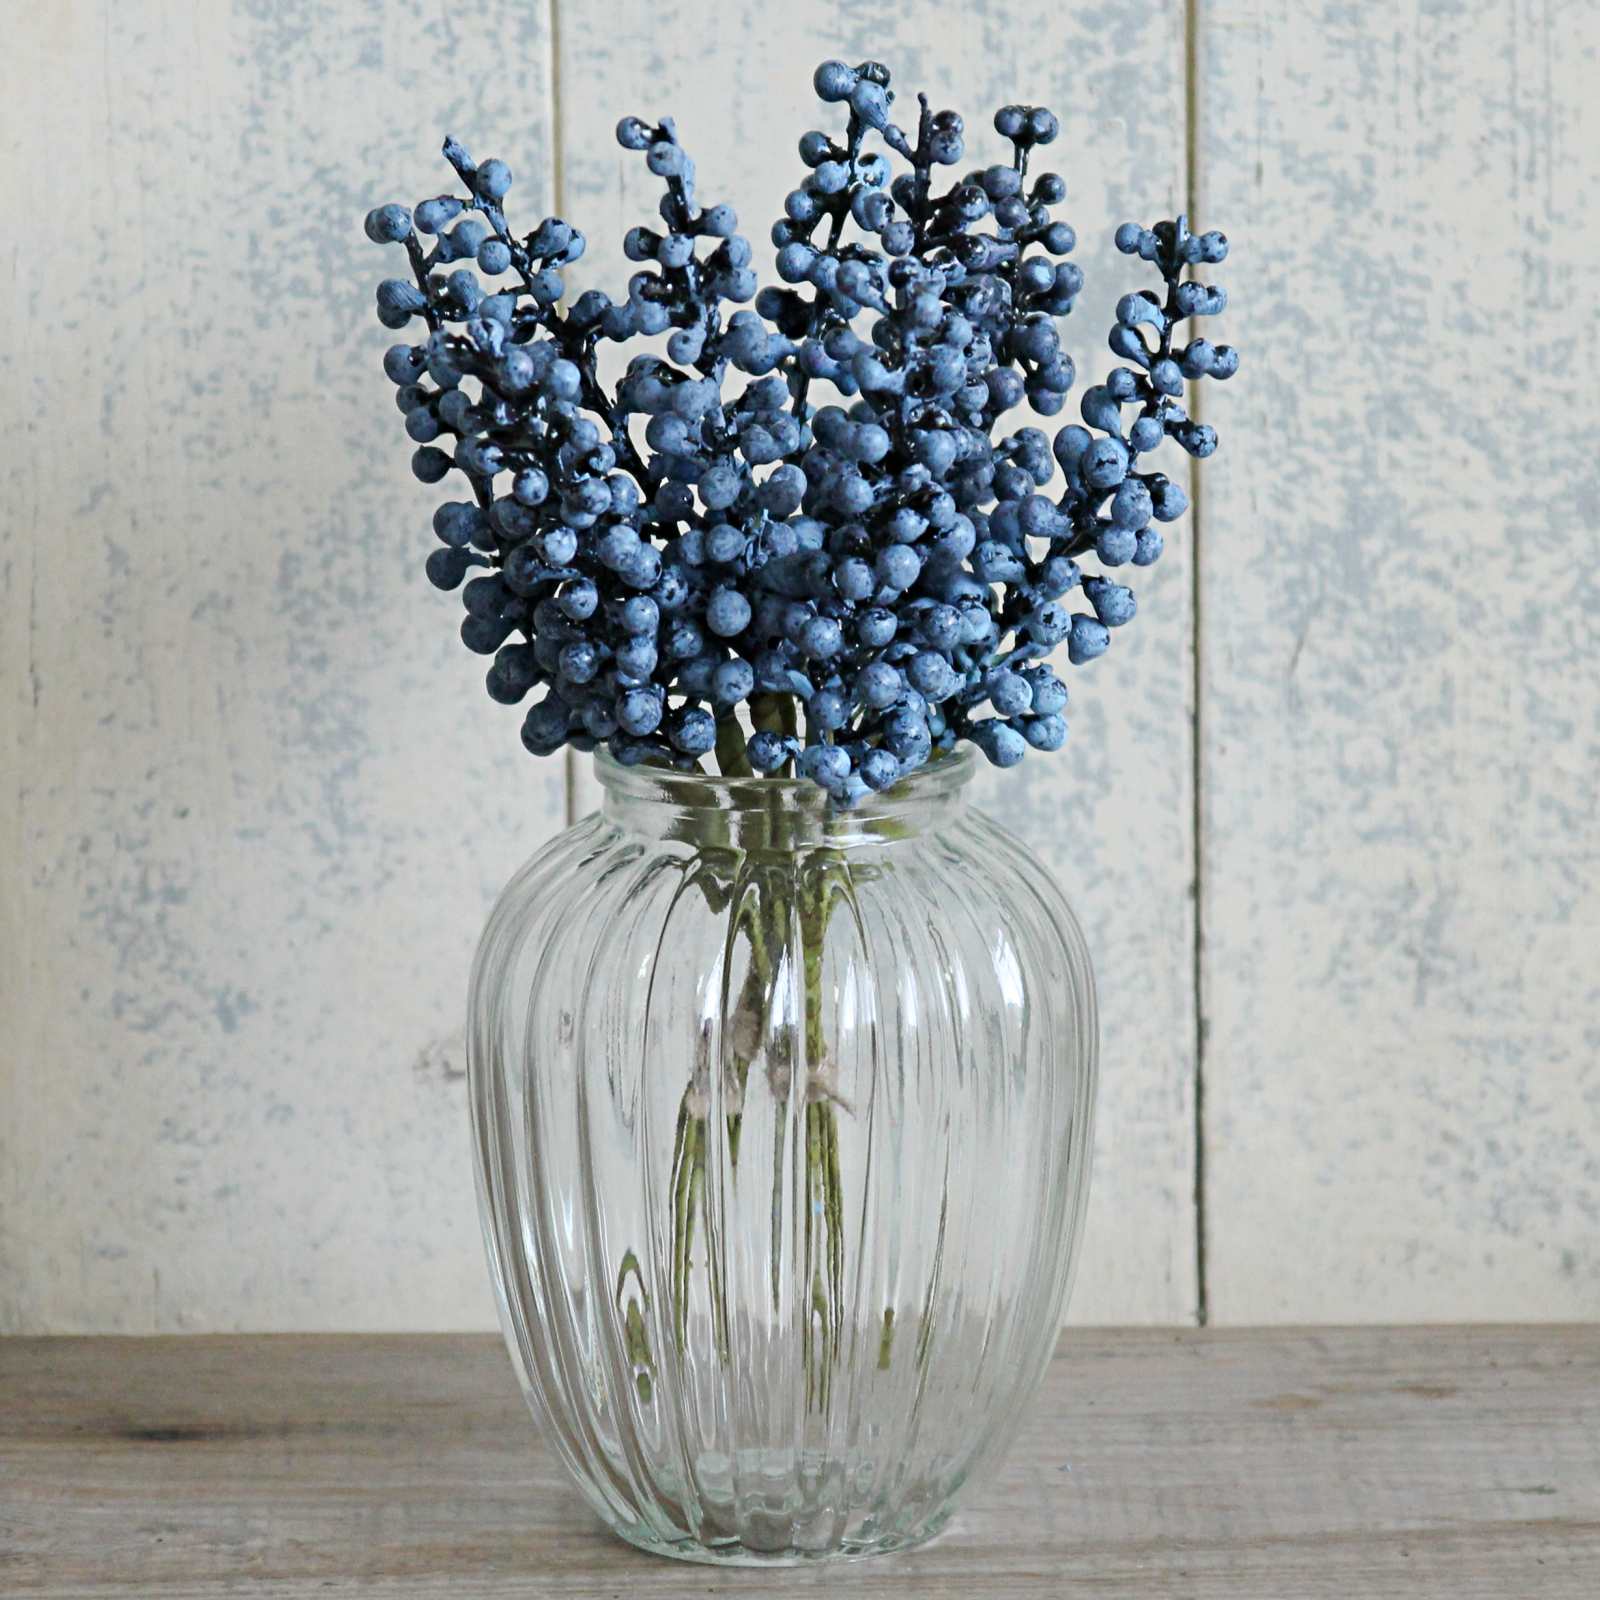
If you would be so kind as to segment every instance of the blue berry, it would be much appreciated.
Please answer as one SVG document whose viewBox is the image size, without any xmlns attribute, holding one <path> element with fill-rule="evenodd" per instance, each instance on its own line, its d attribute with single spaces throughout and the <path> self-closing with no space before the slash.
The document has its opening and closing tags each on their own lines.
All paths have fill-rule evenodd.
<svg viewBox="0 0 1600 1600">
<path fill-rule="evenodd" d="M 839 624 L 831 618 L 817 617 L 808 622 L 802 631 L 801 646 L 806 655 L 814 659 L 827 659 L 837 654 L 843 645 L 843 636 Z"/>
<path fill-rule="evenodd" d="M 387 376 L 398 385 L 407 386 L 415 385 L 426 369 L 426 354 L 419 346 L 395 345 L 385 352 L 384 369 Z M 408 406 L 402 409 L 412 409 Z"/>
<path fill-rule="evenodd" d="M 1183 514 L 1188 504 L 1187 496 L 1181 486 L 1162 477 L 1150 484 L 1154 516 L 1161 521 L 1173 521 Z"/>
<path fill-rule="evenodd" d="M 1114 525 L 1100 531 L 1095 542 L 1096 554 L 1103 563 L 1112 567 L 1120 566 L 1132 560 L 1137 548 L 1136 534 L 1132 529 Z"/>
<path fill-rule="evenodd" d="M 440 481 L 450 469 L 452 459 L 442 450 L 432 446 L 424 446 L 414 453 L 412 459 L 412 472 L 423 483 L 434 483 Z"/>
<path fill-rule="evenodd" d="M 1160 444 L 1165 435 L 1165 431 L 1159 418 L 1152 416 L 1136 418 L 1129 431 L 1129 443 L 1135 451 L 1142 453 L 1152 450 Z"/>
<path fill-rule="evenodd" d="M 906 590 L 915 582 L 920 566 L 916 553 L 907 546 L 896 544 L 880 552 L 875 565 L 875 573 L 880 583 L 893 590 Z"/>
<path fill-rule="evenodd" d="M 1024 134 L 1027 127 L 1028 117 L 1027 108 L 1017 105 L 1008 105 L 997 110 L 994 116 L 993 123 L 996 132 L 1006 139 L 1019 140 Z"/>
<path fill-rule="evenodd" d="M 484 199 L 494 202 L 501 200 L 509 191 L 512 184 L 512 172 L 505 162 L 490 158 L 477 167 L 474 183 L 475 191 Z"/>
<path fill-rule="evenodd" d="M 406 207 L 395 204 L 384 204 L 367 213 L 364 226 L 367 237 L 375 243 L 398 242 L 404 240 L 412 231 L 412 214 Z"/>
<path fill-rule="evenodd" d="M 662 715 L 662 699 L 658 690 L 642 688 L 629 689 L 618 702 L 617 719 L 619 727 L 625 732 L 639 738 L 652 732 L 660 725 Z"/>
<path fill-rule="evenodd" d="M 675 749 L 687 756 L 698 757 L 712 749 L 716 740 L 716 724 L 711 714 L 700 708 L 690 708 L 673 717 L 669 730 L 669 739 Z"/>
<path fill-rule="evenodd" d="M 1137 533 L 1135 550 L 1131 560 L 1135 566 L 1147 566 L 1153 564 L 1163 552 L 1164 541 L 1159 529 L 1148 527 Z"/>
<path fill-rule="evenodd" d="M 684 168 L 683 151 L 676 145 L 666 141 L 658 141 L 650 146 L 647 156 L 647 164 L 650 170 L 658 176 L 670 178 L 681 176 Z"/>
<path fill-rule="evenodd" d="M 885 89 L 877 83 L 863 80 L 857 83 L 850 95 L 850 103 L 853 111 L 867 127 L 880 130 L 887 124 L 890 99 Z"/>
<path fill-rule="evenodd" d="M 378 285 L 376 297 L 380 314 L 385 312 L 407 318 L 424 310 L 427 305 L 427 298 L 415 284 L 401 279 L 386 279 Z"/>
<path fill-rule="evenodd" d="M 407 434 L 417 443 L 427 443 L 438 437 L 441 427 L 437 416 L 428 406 L 421 406 L 407 413 L 405 425 Z"/>
<path fill-rule="evenodd" d="M 1109 645 L 1109 632 L 1099 620 L 1082 615 L 1073 616 L 1068 637 L 1068 659 L 1075 665 L 1082 664 L 1103 654 Z"/>
<path fill-rule="evenodd" d="M 801 752 L 798 765 L 802 775 L 823 787 L 830 788 L 843 781 L 850 774 L 850 758 L 842 748 L 831 744 L 811 744 Z"/>
<path fill-rule="evenodd" d="M 758 731 L 751 736 L 747 743 L 747 756 L 757 772 L 767 773 L 777 772 L 790 758 L 790 750 L 782 737 L 769 731 Z"/>
<path fill-rule="evenodd" d="M 447 545 L 459 548 L 467 546 L 485 525 L 481 510 L 472 503 L 447 502 L 436 509 L 433 519 L 433 527 L 440 540 Z"/>
<path fill-rule="evenodd" d="M 806 714 L 808 722 L 813 729 L 830 732 L 838 730 L 848 722 L 850 709 L 843 696 L 830 689 L 822 689 L 815 694 L 806 702 Z"/>
<path fill-rule="evenodd" d="M 833 103 L 849 100 L 857 86 L 858 76 L 854 69 L 839 61 L 827 61 L 817 68 L 813 80 L 815 91 L 822 101 Z"/>
<path fill-rule="evenodd" d="M 450 221 L 460 214 L 462 209 L 461 202 L 453 197 L 440 197 L 422 202 L 415 208 L 414 223 L 419 232 L 432 235 L 438 232 Z"/>
<path fill-rule="evenodd" d="M 869 750 L 862 756 L 859 767 L 860 776 L 869 789 L 881 792 L 893 786 L 900 778 L 900 763 L 890 751 L 880 746 Z"/>
<path fill-rule="evenodd" d="M 996 711 L 1003 717 L 1017 717 L 1032 708 L 1033 690 L 1022 676 L 1012 671 L 1000 670 L 989 675 L 985 682 L 985 688 Z"/>
<path fill-rule="evenodd" d="M 1119 438 L 1112 437 L 1096 440 L 1083 455 L 1081 468 L 1085 481 L 1094 488 L 1109 489 L 1121 483 L 1129 465 L 1128 450 Z"/>
<path fill-rule="evenodd" d="M 1058 750 L 1066 740 L 1067 726 L 1064 718 L 1053 713 L 1029 718 L 1021 724 L 1022 735 L 1033 749 L 1048 752 Z"/>
<path fill-rule="evenodd" d="M 712 632 L 721 637 L 730 638 L 742 633 L 749 624 L 752 613 L 748 600 L 736 590 L 718 589 L 708 603 L 706 613 L 707 623 Z"/>
<path fill-rule="evenodd" d="M 487 564 L 469 551 L 452 548 L 441 548 L 431 552 L 426 564 L 426 572 L 430 582 L 444 591 L 459 588 L 471 566 Z"/>
<path fill-rule="evenodd" d="M 1108 628 L 1121 626 L 1134 616 L 1136 608 L 1134 594 L 1127 587 L 1097 577 L 1086 580 L 1083 586 L 1084 592 L 1093 606 L 1098 620 Z"/>
<path fill-rule="evenodd" d="M 1037 716 L 1055 715 L 1064 710 L 1068 702 L 1068 691 L 1048 665 L 1038 665 L 1023 670 L 1021 674 L 1029 684 L 1032 696 L 1032 711 Z"/>
<path fill-rule="evenodd" d="M 1026 753 L 1026 744 L 1022 735 L 1007 723 L 997 719 L 988 719 L 974 724 L 970 736 L 990 762 L 998 767 L 1009 768 L 1022 760 Z"/>
<path fill-rule="evenodd" d="M 748 698 L 755 688 L 755 678 L 753 669 L 747 661 L 739 659 L 719 663 L 712 675 L 712 693 L 718 703 L 726 705 L 735 704 Z"/>
</svg>

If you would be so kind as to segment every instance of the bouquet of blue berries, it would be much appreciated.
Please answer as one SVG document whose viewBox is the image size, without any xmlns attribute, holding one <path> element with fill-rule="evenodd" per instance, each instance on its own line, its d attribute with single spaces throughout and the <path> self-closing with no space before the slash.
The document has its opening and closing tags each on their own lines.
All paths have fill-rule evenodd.
<svg viewBox="0 0 1600 1600">
<path fill-rule="evenodd" d="M 1221 311 L 1226 294 L 1187 275 L 1227 256 L 1222 233 L 1191 233 L 1185 218 L 1116 229 L 1117 248 L 1151 264 L 1162 285 L 1123 296 L 1109 343 L 1120 363 L 1081 396 L 1080 417 L 1053 434 L 1014 419 L 1025 402 L 1040 418 L 1060 414 L 1076 374 L 1056 327 L 1082 289 L 1072 226 L 1050 214 L 1066 193 L 1056 172 L 1028 170 L 1035 150 L 1057 139 L 1058 119 L 1046 108 L 1006 105 L 993 118 L 1010 160 L 967 170 L 963 118 L 919 97 L 916 118 L 897 123 L 887 68 L 830 61 L 816 69 L 815 90 L 845 117 L 841 133 L 805 132 L 798 145 L 805 172 L 772 228 L 779 282 L 761 287 L 731 207 L 703 204 L 673 120 L 622 119 L 616 137 L 663 181 L 659 225 L 630 229 L 624 251 L 637 268 L 620 299 L 591 288 L 563 306 L 563 271 L 583 255 L 585 235 L 555 216 L 519 236 L 505 216 L 511 170 L 444 141 L 461 192 L 372 210 L 367 235 L 405 248 L 411 273 L 378 285 L 379 320 L 421 336 L 386 351 L 419 480 L 458 488 L 434 513 L 430 580 L 464 596 L 463 643 L 492 660 L 487 690 L 505 705 L 528 700 L 521 738 L 534 754 L 605 746 L 618 761 L 696 769 L 712 753 L 724 775 L 801 774 L 847 807 L 969 739 L 999 767 L 1063 745 L 1068 692 L 1048 659 L 1061 645 L 1073 667 L 1098 658 L 1135 611 L 1134 591 L 1112 573 L 1155 562 L 1186 495 L 1146 458 L 1168 439 L 1196 458 L 1213 452 L 1217 436 L 1183 407 L 1185 380 L 1231 377 L 1237 353 L 1192 331 L 1192 319 Z M 601 341 L 641 343 L 612 394 L 596 376 Z"/>
</svg>

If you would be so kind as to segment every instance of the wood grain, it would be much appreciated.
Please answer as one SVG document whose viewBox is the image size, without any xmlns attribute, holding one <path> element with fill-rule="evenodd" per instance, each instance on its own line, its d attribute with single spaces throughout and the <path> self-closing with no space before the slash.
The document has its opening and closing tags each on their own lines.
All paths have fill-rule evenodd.
<svg viewBox="0 0 1600 1600">
<path fill-rule="evenodd" d="M 530 1426 L 499 1343 L 483 1336 L 0 1340 L 0 1591 L 19 1600 L 295 1595 L 503 1597 L 813 1592 L 846 1584 L 863 1597 L 1120 1596 L 1202 1600 L 1534 1600 L 1591 1600 L 1600 1578 L 1600 1331 L 1590 1328 L 1453 1328 L 1402 1330 L 1068 1332 L 1039 1403 L 997 1479 L 974 1490 L 951 1530 L 922 1551 L 831 1569 L 731 1573 L 648 1558 L 614 1541 L 596 1524 Z"/>
<path fill-rule="evenodd" d="M 970 164 L 1005 155 L 990 122 L 997 106 L 1017 100 L 1054 106 L 1064 122 L 1061 141 L 1040 154 L 1069 184 L 1061 214 L 1076 227 L 1087 286 L 1062 335 L 1080 368 L 1080 391 L 1114 363 L 1105 346 L 1117 298 L 1144 280 L 1110 242 L 1119 221 L 1173 214 L 1183 204 L 1185 107 L 1183 5 L 1117 0 L 1089 11 L 1057 7 L 1045 23 L 1031 0 L 992 0 L 980 5 L 770 5 L 742 0 L 719 6 L 712 26 L 703 0 L 557 0 L 563 203 L 589 233 L 584 279 L 617 293 L 633 270 L 620 253 L 626 228 L 656 220 L 660 186 L 637 155 L 618 149 L 612 131 L 619 115 L 676 116 L 705 201 L 734 205 L 764 281 L 775 282 L 768 228 L 804 171 L 794 148 L 802 130 L 838 121 L 811 89 L 814 65 L 831 57 L 888 63 L 900 100 L 914 118 L 916 90 L 964 114 Z M 1100 982 L 1104 1062 L 1094 1185 L 1071 1319 L 1104 1323 L 1193 1321 L 1197 1303 L 1194 1179 L 1194 1085 L 1191 573 L 1186 533 L 1179 529 L 1160 565 L 1134 577 L 1142 612 L 1104 663 L 1082 670 L 1060 665 L 1073 693 L 1068 747 L 981 780 L 980 801 L 1030 841 L 1057 875 L 1085 926 Z M 597 793 L 581 761 L 578 810 L 592 809 Z M 1168 470 L 1182 478 L 1185 459 L 1174 447 Z"/>
<path fill-rule="evenodd" d="M 1237 255 L 1219 275 L 1236 295 L 1222 331 L 1248 352 L 1237 384 L 1213 400 L 1223 448 L 1201 475 L 1201 601 L 1207 1254 L 1213 1310 L 1232 1322 L 1600 1317 L 1600 980 L 1592 954 L 1600 928 L 1600 588 L 1591 551 L 1600 523 L 1600 323 L 1591 286 L 1600 231 L 1600 10 L 1495 0 L 1317 8 L 1203 3 L 1198 28 L 1200 210 L 1234 238 Z"/>
<path fill-rule="evenodd" d="M 468 961 L 494 892 L 565 816 L 560 767 L 533 765 L 455 635 L 460 604 L 429 589 L 421 573 L 439 492 L 413 483 L 372 304 L 373 285 L 397 264 L 361 234 L 368 205 L 445 186 L 438 144 L 446 126 L 473 143 L 503 136 L 535 217 L 548 202 L 545 8 L 494 0 L 459 28 L 439 6 L 86 1 L 12 9 L 0 58 L 0 202 L 18 222 L 8 254 L 0 571 L 0 1332 L 493 1324 L 467 1157 L 460 1041 Z"/>
</svg>

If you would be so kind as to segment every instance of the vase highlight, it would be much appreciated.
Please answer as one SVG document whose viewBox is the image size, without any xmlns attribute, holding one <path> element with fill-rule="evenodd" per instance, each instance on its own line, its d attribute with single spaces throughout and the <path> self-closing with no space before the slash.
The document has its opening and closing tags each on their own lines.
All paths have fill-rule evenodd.
<svg viewBox="0 0 1600 1600">
<path fill-rule="evenodd" d="M 538 853 L 504 891 L 483 936 L 472 980 L 469 1056 L 480 1197 L 503 1326 L 526 1395 L 585 1496 L 611 1529 L 638 1546 L 691 1559 L 768 1563 L 900 1549 L 939 1530 L 961 1485 L 1005 1446 L 1053 1351 L 1077 1248 L 1087 1188 L 1096 1069 L 1094 990 L 1084 939 L 1058 888 L 1022 844 L 969 804 L 970 755 L 943 760 L 847 813 L 808 782 L 710 778 L 598 760 L 604 807 Z"/>
</svg>

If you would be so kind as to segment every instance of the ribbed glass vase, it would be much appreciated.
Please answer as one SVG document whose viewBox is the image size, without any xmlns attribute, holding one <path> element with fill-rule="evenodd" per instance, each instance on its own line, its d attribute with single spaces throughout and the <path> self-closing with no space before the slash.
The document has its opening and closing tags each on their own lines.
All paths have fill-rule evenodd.
<svg viewBox="0 0 1600 1600">
<path fill-rule="evenodd" d="M 584 1495 L 615 1533 L 645 1549 L 692 1559 L 765 1564 L 894 1550 L 928 1538 L 947 1521 L 956 1492 L 1006 1445 L 1051 1356 L 1071 1276 L 1088 1182 L 1097 1052 L 1094 993 L 1086 945 L 1060 891 L 1025 846 L 968 803 L 971 755 L 938 760 L 890 792 L 839 814 L 810 783 L 700 777 L 597 759 L 604 807 L 538 853 L 505 889 L 482 938 L 472 984 L 469 1055 L 482 1210 L 506 1336 L 526 1394 Z"/>
</svg>

